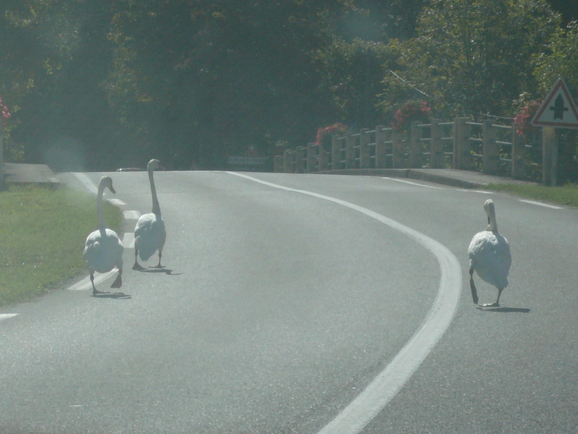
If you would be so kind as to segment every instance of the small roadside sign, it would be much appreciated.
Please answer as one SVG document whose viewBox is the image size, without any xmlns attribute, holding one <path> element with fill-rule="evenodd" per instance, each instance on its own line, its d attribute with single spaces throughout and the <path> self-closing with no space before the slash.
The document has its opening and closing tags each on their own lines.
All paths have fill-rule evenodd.
<svg viewBox="0 0 578 434">
<path fill-rule="evenodd" d="M 532 119 L 531 124 L 535 126 L 546 127 L 569 128 L 578 128 L 578 111 L 574 102 L 563 80 L 560 77 L 556 82 Z"/>
</svg>

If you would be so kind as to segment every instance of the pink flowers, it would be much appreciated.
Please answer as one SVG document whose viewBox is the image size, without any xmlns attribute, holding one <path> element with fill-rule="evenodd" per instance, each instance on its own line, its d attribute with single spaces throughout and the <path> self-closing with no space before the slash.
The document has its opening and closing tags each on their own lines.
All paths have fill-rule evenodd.
<svg viewBox="0 0 578 434">
<path fill-rule="evenodd" d="M 399 109 L 395 112 L 392 127 L 395 131 L 407 130 L 412 121 L 420 120 L 425 121 L 429 120 L 431 108 L 428 106 L 426 101 L 416 102 L 418 101 L 408 101 Z"/>
<path fill-rule="evenodd" d="M 3 122 L 5 125 L 5 120 L 9 118 L 11 115 L 6 105 L 4 105 L 2 99 L 0 95 L 0 105 Z"/>
<path fill-rule="evenodd" d="M 347 126 L 340 123 L 336 123 L 331 125 L 324 128 L 319 128 L 317 132 L 315 144 L 318 145 L 322 145 L 324 137 L 331 134 L 338 132 L 346 132 Z"/>
<path fill-rule="evenodd" d="M 524 136 L 536 129 L 530 124 L 531 120 L 541 104 L 541 101 L 533 101 L 525 105 L 522 109 L 514 118 L 514 122 L 517 135 Z"/>
</svg>

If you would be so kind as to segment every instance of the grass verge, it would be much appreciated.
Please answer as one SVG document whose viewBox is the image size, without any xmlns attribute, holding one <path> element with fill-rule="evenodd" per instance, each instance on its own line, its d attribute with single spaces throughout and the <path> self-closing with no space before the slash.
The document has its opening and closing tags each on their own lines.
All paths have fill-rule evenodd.
<svg viewBox="0 0 578 434">
<path fill-rule="evenodd" d="M 578 208 L 578 184 L 569 184 L 559 187 L 550 187 L 538 185 L 499 184 L 489 184 L 486 189 L 494 191 L 504 192 L 521 197 L 561 205 L 569 206 Z"/>
<path fill-rule="evenodd" d="M 82 254 L 86 237 L 96 226 L 96 200 L 94 195 L 75 191 L 65 188 L 57 190 L 34 186 L 12 186 L 8 190 L 0 192 L 0 214 L 2 221 L 0 228 L 0 306 L 12 303 L 28 300 L 58 286 L 62 281 L 75 277 L 87 269 Z M 110 227 L 117 231 L 121 228 L 123 218 L 120 210 L 105 202 L 105 217 Z"/>
</svg>

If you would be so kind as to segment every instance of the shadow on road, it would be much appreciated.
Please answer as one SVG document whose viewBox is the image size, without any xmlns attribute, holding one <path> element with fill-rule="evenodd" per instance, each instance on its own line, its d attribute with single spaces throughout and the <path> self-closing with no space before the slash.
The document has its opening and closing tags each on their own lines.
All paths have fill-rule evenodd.
<svg viewBox="0 0 578 434">
<path fill-rule="evenodd" d="M 92 297 L 99 298 L 104 298 L 123 299 L 128 299 L 132 298 L 132 296 L 124 293 L 122 292 L 99 292 L 101 293 L 93 294 Z"/>
<path fill-rule="evenodd" d="M 151 267 L 147 269 L 137 270 L 135 270 L 135 271 L 147 273 L 164 273 L 168 275 L 180 275 L 184 273 L 173 273 L 172 269 L 161 268 Z"/>
<path fill-rule="evenodd" d="M 508 313 L 529 313 L 531 310 L 527 308 L 518 308 L 498 307 L 479 307 L 476 309 L 487 312 Z"/>
</svg>

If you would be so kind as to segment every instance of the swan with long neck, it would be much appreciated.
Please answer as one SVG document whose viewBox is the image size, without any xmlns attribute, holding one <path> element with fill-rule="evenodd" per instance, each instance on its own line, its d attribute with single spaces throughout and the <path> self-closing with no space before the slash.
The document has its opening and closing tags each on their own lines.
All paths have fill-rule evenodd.
<svg viewBox="0 0 578 434">
<path fill-rule="evenodd" d="M 474 304 L 478 304 L 478 296 L 473 278 L 474 270 L 481 279 L 495 286 L 498 290 L 498 296 L 495 303 L 491 303 L 479 305 L 483 307 L 498 307 L 501 294 L 504 288 L 508 287 L 508 276 L 511 264 L 511 256 L 510 247 L 506 238 L 499 234 L 497 225 L 494 202 L 490 199 L 485 202 L 484 206 L 488 219 L 488 225 L 485 231 L 478 232 L 472 239 L 468 251 L 470 267 L 469 271 L 470 277 L 470 287 Z"/>
<path fill-rule="evenodd" d="M 116 193 L 113 187 L 112 180 L 109 176 L 103 176 L 99 183 L 97 198 L 97 229 L 88 235 L 86 240 L 83 254 L 89 269 L 93 291 L 93 295 L 105 293 L 97 290 L 94 283 L 94 272 L 105 273 L 117 267 L 119 271 L 117 277 L 111 286 L 113 288 L 118 288 L 122 286 L 122 274 L 123 260 L 122 258 L 124 247 L 116 232 L 108 228 L 103 212 L 103 194 L 106 187 L 114 194 Z"/>
<path fill-rule="evenodd" d="M 161 168 L 160 161 L 152 158 L 148 163 L 147 167 L 152 199 L 152 212 L 142 215 L 138 220 L 134 231 L 135 243 L 135 262 L 133 266 L 133 270 L 143 270 L 144 268 L 138 262 L 138 257 L 145 262 L 158 250 L 158 263 L 154 268 L 164 268 L 161 264 L 162 257 L 162 253 L 166 238 L 166 230 L 162 217 L 154 180 L 154 170 Z"/>
</svg>

